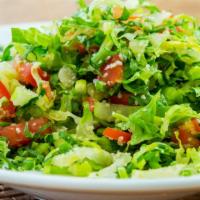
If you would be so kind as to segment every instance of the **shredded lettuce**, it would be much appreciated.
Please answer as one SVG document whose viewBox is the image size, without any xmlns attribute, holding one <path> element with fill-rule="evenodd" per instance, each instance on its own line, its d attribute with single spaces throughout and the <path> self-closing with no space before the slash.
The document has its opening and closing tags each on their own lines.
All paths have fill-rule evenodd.
<svg viewBox="0 0 200 200">
<path fill-rule="evenodd" d="M 113 161 L 112 155 L 105 151 L 99 148 L 83 147 L 74 147 L 73 149 L 68 152 L 64 154 L 56 155 L 58 156 L 53 157 L 50 163 L 48 162 L 43 170 L 47 173 L 52 173 L 63 174 L 63 169 L 65 169 L 65 174 L 76 176 L 87 176 L 93 171 L 95 171 L 101 169 L 110 165 Z M 52 169 L 56 169 L 56 172 L 52 171 Z"/>
<path fill-rule="evenodd" d="M 0 138 L 0 167 L 5 168 L 6 168 L 7 164 L 7 155 L 10 150 L 9 151 L 8 145 L 5 139 L 1 137 Z"/>
<path fill-rule="evenodd" d="M 142 145 L 139 151 L 134 154 L 131 162 L 133 166 L 134 169 L 138 169 L 142 170 L 150 168 L 151 169 L 155 169 L 163 167 L 168 166 L 172 163 L 175 157 L 175 150 L 170 146 L 164 143 L 160 143 L 156 142 L 158 143 L 153 143 L 149 145 Z"/>
<path fill-rule="evenodd" d="M 33 170 L 48 174 L 100 178 L 157 178 L 177 176 L 189 176 L 200 174 L 200 114 L 200 28 L 198 20 L 185 14 L 173 15 L 169 12 L 161 10 L 147 0 L 94 0 L 88 5 L 85 0 L 78 0 L 79 10 L 71 17 L 57 21 L 48 27 L 41 29 L 33 28 L 23 29 L 15 27 L 11 29 L 12 41 L 8 46 L 0 49 L 0 168 L 22 171 Z M 16 63 L 24 63 L 17 67 Z M 42 121 L 48 123 L 41 126 Z"/>
<path fill-rule="evenodd" d="M 38 97 L 38 95 L 32 91 L 30 90 L 29 90 L 23 86 L 18 86 L 13 93 L 11 97 L 11 99 L 14 105 L 17 106 L 23 106 L 30 102 L 33 99 Z"/>
<path fill-rule="evenodd" d="M 116 178 L 117 176 L 117 170 L 122 167 L 124 167 L 130 162 L 131 158 L 130 154 L 128 153 L 117 153 L 117 154 L 113 156 L 113 164 L 95 173 L 93 173 L 89 176 L 91 177 L 94 178 L 102 177 L 107 178 Z"/>
</svg>

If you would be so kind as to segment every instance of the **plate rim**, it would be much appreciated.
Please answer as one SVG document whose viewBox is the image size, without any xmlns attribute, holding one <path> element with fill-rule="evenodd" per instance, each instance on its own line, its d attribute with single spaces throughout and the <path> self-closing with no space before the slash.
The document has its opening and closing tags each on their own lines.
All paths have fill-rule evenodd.
<svg viewBox="0 0 200 200">
<path fill-rule="evenodd" d="M 65 176 L 50 175 L 46 175 L 38 173 L 28 172 L 18 172 L 7 170 L 0 170 L 0 179 L 1 183 L 11 185 L 16 187 L 20 187 L 33 188 L 63 192 L 69 191 L 97 193 L 97 192 L 116 193 L 124 193 L 122 192 L 142 194 L 147 193 L 159 193 L 167 191 L 177 192 L 178 191 L 195 191 L 200 189 L 200 175 L 189 177 L 183 177 L 156 179 L 138 179 L 134 178 L 130 179 L 125 179 L 95 178 L 84 178 Z"/>
</svg>

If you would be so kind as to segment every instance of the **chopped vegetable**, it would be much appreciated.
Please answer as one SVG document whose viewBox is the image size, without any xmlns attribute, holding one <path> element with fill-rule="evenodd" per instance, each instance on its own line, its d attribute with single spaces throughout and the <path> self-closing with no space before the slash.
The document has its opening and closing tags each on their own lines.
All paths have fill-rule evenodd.
<svg viewBox="0 0 200 200">
<path fill-rule="evenodd" d="M 116 140 L 119 144 L 123 144 L 129 142 L 131 138 L 131 134 L 126 132 L 111 128 L 106 128 L 103 133 L 103 135 L 111 140 Z"/>
<path fill-rule="evenodd" d="M 29 121 L 28 124 L 24 123 L 15 124 L 5 127 L 0 127 L 0 136 L 6 137 L 8 141 L 8 145 L 11 147 L 19 147 L 27 144 L 30 143 L 31 140 L 34 134 L 38 133 L 44 135 L 50 132 L 50 130 L 48 127 L 43 130 L 42 131 L 42 127 L 48 123 L 48 120 L 44 118 L 40 118 L 38 119 L 34 119 Z"/>
<path fill-rule="evenodd" d="M 67 176 L 118 178 L 155 178 L 175 176 L 189 176 L 200 174 L 200 30 L 199 21 L 193 17 L 184 14 L 174 15 L 169 12 L 160 10 L 147 0 L 93 0 L 89 6 L 84 0 L 78 0 L 80 9 L 74 16 L 57 21 L 51 26 L 41 30 L 34 28 L 24 30 L 20 28 L 12 28 L 12 41 L 8 46 L 1 50 L 0 61 L 0 168 L 21 171 L 37 171 L 48 174 L 55 174 Z"/>
</svg>

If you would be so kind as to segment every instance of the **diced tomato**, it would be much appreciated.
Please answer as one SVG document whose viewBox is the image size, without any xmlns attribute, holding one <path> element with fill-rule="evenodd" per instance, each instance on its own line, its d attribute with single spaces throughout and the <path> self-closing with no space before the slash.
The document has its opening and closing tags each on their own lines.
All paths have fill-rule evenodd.
<svg viewBox="0 0 200 200">
<path fill-rule="evenodd" d="M 178 130 L 179 132 L 179 138 L 182 144 L 186 147 L 199 147 L 200 145 L 200 140 L 196 137 L 200 132 L 200 127 L 198 122 L 197 119 L 193 119 L 186 121 L 184 124 L 180 125 Z M 172 138 L 172 141 L 176 143 L 178 143 L 177 138 L 176 140 L 175 134 Z"/>
<path fill-rule="evenodd" d="M 24 132 L 25 126 L 25 122 L 17 124 L 15 124 L 5 127 L 0 127 L 0 136 L 6 137 L 8 141 L 9 146 L 15 148 L 21 147 L 21 146 L 29 144 L 31 141 L 31 139 L 26 137 Z M 34 134 L 40 131 L 40 127 L 41 128 L 48 123 L 48 119 L 44 118 L 37 118 L 39 119 L 34 119 L 29 121 L 28 124 L 29 131 L 33 134 Z M 43 135 L 47 134 L 51 132 L 51 130 L 50 128 L 46 128 L 46 130 L 42 131 L 41 134 Z"/>
<path fill-rule="evenodd" d="M 47 81 L 51 80 L 50 79 L 50 75 L 45 71 L 44 71 L 40 68 L 38 68 L 38 73 L 42 80 Z"/>
<path fill-rule="evenodd" d="M 189 133 L 188 133 L 182 128 L 180 128 L 179 131 L 179 138 L 181 141 L 183 145 L 195 147 L 199 147 L 200 145 L 200 140 L 194 137 Z"/>
<path fill-rule="evenodd" d="M 74 44 L 73 47 L 77 50 L 78 50 L 80 54 L 85 54 L 86 50 L 84 45 L 82 43 L 78 42 Z"/>
<path fill-rule="evenodd" d="M 37 84 L 35 80 L 32 75 L 31 71 L 32 65 L 31 63 L 26 63 L 20 62 L 22 63 L 18 63 L 15 67 L 18 74 L 19 74 L 19 78 L 20 82 L 24 83 L 26 85 L 30 85 L 34 87 L 37 87 Z"/>
<path fill-rule="evenodd" d="M 106 128 L 103 133 L 103 135 L 111 140 L 115 140 L 118 141 L 119 144 L 123 144 L 128 142 L 128 140 L 129 142 L 131 138 L 131 134 L 127 132 L 122 131 L 117 129 L 110 128 Z"/>
<path fill-rule="evenodd" d="M 114 19 L 118 19 L 121 18 L 121 17 L 123 13 L 123 8 L 121 6 L 117 5 L 113 7 L 112 11 L 113 17 Z"/>
<path fill-rule="evenodd" d="M 189 143 L 189 139 L 191 135 L 186 132 L 183 128 L 180 128 L 179 131 L 179 139 L 181 140 L 182 144 L 188 144 Z"/>
<path fill-rule="evenodd" d="M 32 65 L 31 63 L 27 63 L 21 62 L 22 63 L 17 63 L 15 66 L 16 70 L 19 75 L 19 79 L 20 81 L 21 82 L 26 85 L 31 85 L 33 87 L 37 87 L 37 84 L 35 80 L 32 75 L 31 71 Z M 50 78 L 48 74 L 39 67 L 38 69 L 38 73 L 42 80 L 48 81 Z"/>
<path fill-rule="evenodd" d="M 11 101 L 10 101 L 3 103 L 2 108 L 4 112 L 4 117 L 7 118 L 11 118 L 15 117 L 15 111 L 16 111 L 15 107 Z"/>
<path fill-rule="evenodd" d="M 10 97 L 11 97 L 9 92 L 3 83 L 0 81 L 0 98 L 5 97 L 8 99 L 10 99 Z"/>
<path fill-rule="evenodd" d="M 94 108 L 95 100 L 91 97 L 87 97 L 85 100 L 89 103 L 89 107 L 91 112 L 94 112 Z"/>
<path fill-rule="evenodd" d="M 0 109 L 0 119 L 2 119 L 6 118 L 6 119 L 10 118 L 15 117 L 15 108 L 13 104 L 10 100 L 11 96 L 9 92 L 3 83 L 0 80 L 0 98 L 5 97 L 9 100 L 8 101 L 3 103 L 2 107 Z"/>
<path fill-rule="evenodd" d="M 24 132 L 25 124 L 23 123 L 19 123 L 21 124 L 6 126 L 8 127 L 0 127 L 0 136 L 6 137 L 8 141 L 9 146 L 12 147 L 18 147 L 28 144 L 30 141 L 30 139 L 26 138 L 24 134 Z"/>
<path fill-rule="evenodd" d="M 28 122 L 29 131 L 33 133 L 35 133 L 39 131 L 40 129 L 41 128 L 48 123 L 48 119 L 46 118 L 40 118 L 36 119 L 33 119 Z M 51 128 L 46 128 L 46 129 L 40 132 L 42 133 L 40 134 L 45 135 L 51 132 Z"/>
<path fill-rule="evenodd" d="M 102 75 L 98 77 L 98 79 L 105 82 L 108 86 L 112 86 L 120 82 L 123 78 L 123 64 L 122 60 L 119 55 L 114 55 L 100 68 L 100 73 L 101 71 Z"/>
<path fill-rule="evenodd" d="M 198 121 L 195 117 L 193 120 L 192 118 L 192 122 L 194 127 L 198 134 L 199 132 L 200 134 L 200 126 Z"/>
<path fill-rule="evenodd" d="M 110 97 L 110 102 L 114 104 L 118 104 L 127 105 L 129 104 L 129 99 L 131 95 L 131 94 L 125 92 L 121 92 L 123 93 L 120 93 L 116 96 L 114 96 Z"/>
</svg>

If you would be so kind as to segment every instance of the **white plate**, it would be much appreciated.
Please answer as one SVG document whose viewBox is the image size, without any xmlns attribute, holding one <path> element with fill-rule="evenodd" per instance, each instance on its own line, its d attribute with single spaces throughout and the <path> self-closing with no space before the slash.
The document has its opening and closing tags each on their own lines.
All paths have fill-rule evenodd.
<svg viewBox="0 0 200 200">
<path fill-rule="evenodd" d="M 104 179 L 78 178 L 70 177 L 54 176 L 44 175 L 39 173 L 27 172 L 15 172 L 0 170 L 0 182 L 8 185 L 18 189 L 22 191 L 26 192 L 45 198 L 59 200 L 167 200 L 174 199 L 195 193 L 200 191 L 200 176 L 172 178 L 164 179 L 144 180 L 134 179 L 126 180 Z M 10 39 L 10 35 L 9 31 L 10 27 L 16 26 L 24 28 L 31 26 L 37 27 L 41 24 L 35 23 L 29 24 L 11 25 L 0 27 L 0 44 L 5 44 L 9 43 Z M 43 25 L 47 23 L 42 23 Z"/>
<path fill-rule="evenodd" d="M 0 182 L 1 182 L 18 189 L 44 198 L 59 200 L 165 200 L 176 199 L 180 197 L 186 196 L 200 191 L 200 176 L 196 176 L 187 178 L 179 177 L 181 178 L 160 179 L 148 180 L 131 179 L 127 180 L 103 179 L 82 178 L 44 175 L 39 173 L 29 172 L 16 172 L 6 171 L 0 170 Z"/>
</svg>

